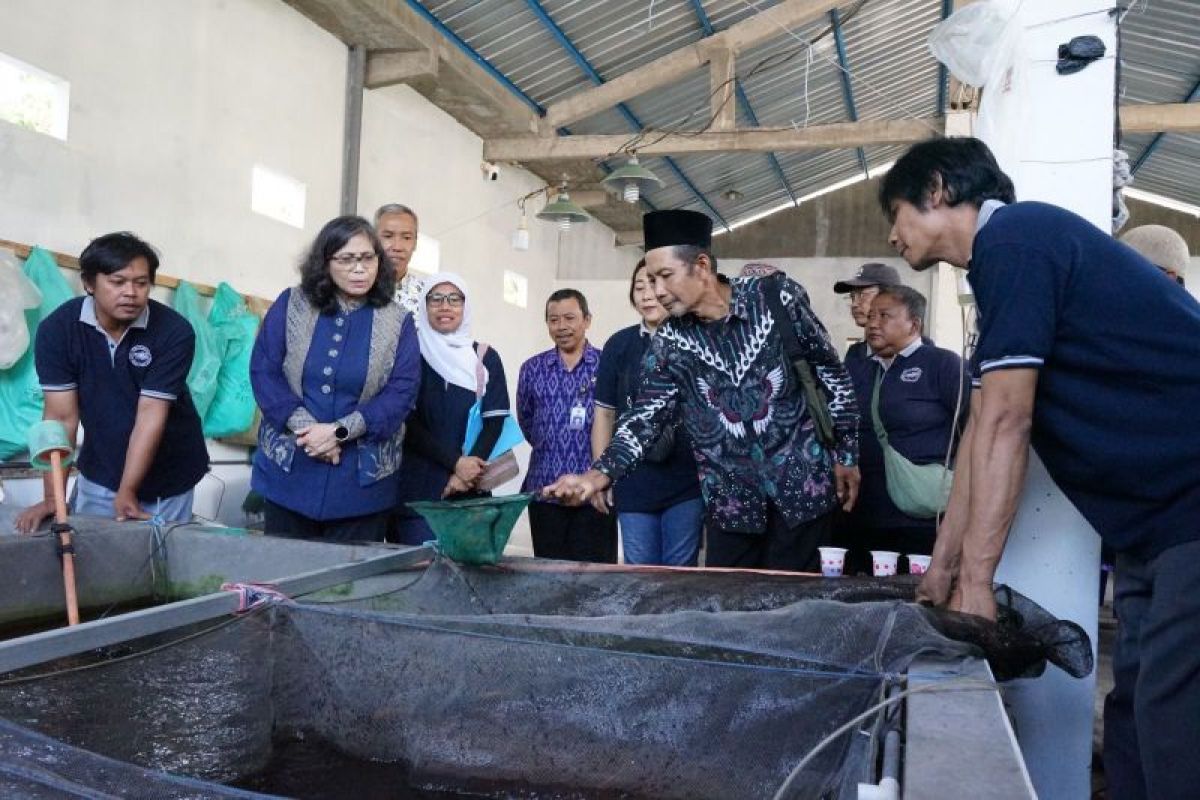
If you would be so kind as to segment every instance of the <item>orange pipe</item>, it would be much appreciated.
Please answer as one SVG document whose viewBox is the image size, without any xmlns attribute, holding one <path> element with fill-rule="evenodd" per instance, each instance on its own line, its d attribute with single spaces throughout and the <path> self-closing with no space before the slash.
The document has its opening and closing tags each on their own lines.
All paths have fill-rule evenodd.
<svg viewBox="0 0 1200 800">
<path fill-rule="evenodd" d="M 76 589 L 74 562 L 74 556 L 72 552 L 72 539 L 70 531 L 61 531 L 58 533 L 59 545 L 63 550 L 62 561 L 63 579 L 69 626 L 78 625 L 80 621 Z M 51 469 L 51 477 L 55 506 L 55 521 L 60 524 L 66 524 L 68 519 L 65 497 L 65 476 L 62 463 L 62 451 L 55 450 L 50 453 Z"/>
</svg>

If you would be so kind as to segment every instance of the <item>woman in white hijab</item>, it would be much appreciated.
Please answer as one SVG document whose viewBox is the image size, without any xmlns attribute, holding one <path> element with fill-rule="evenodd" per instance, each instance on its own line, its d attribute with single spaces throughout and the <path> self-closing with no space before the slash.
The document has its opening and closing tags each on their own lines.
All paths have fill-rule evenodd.
<svg viewBox="0 0 1200 800">
<path fill-rule="evenodd" d="M 408 417 L 395 532 L 398 542 L 417 545 L 434 537 L 424 520 L 404 505 L 412 501 L 481 495 L 476 486 L 509 412 L 508 392 L 502 362 L 496 351 L 473 340 L 471 328 L 471 308 L 466 282 L 454 273 L 438 273 L 425 282 L 416 314 L 422 360 L 421 385 L 414 411 Z M 469 452 L 463 452 L 468 415 L 480 394 L 483 428 Z"/>
</svg>

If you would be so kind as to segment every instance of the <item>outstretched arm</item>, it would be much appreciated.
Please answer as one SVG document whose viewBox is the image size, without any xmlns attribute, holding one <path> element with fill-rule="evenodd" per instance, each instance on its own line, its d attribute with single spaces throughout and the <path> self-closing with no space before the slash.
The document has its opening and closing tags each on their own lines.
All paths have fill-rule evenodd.
<svg viewBox="0 0 1200 800">
<path fill-rule="evenodd" d="M 118 490 L 114 499 L 114 515 L 117 522 L 129 519 L 149 519 L 150 515 L 142 511 L 137 493 L 157 454 L 171 406 L 171 401 L 143 396 L 138 401 L 135 422 L 126 451 L 124 468 Z"/>
<path fill-rule="evenodd" d="M 957 610 L 994 620 L 996 612 L 992 583 L 1006 542 L 1026 475 L 1037 375 L 1035 369 L 1005 369 L 985 372 L 982 379 L 981 401 L 970 451 L 970 503 L 968 523 L 963 539 L 958 596 L 951 606 Z"/>
<path fill-rule="evenodd" d="M 70 446 L 74 451 L 79 422 L 78 390 L 72 389 L 63 391 L 44 391 L 44 408 L 43 419 L 59 421 L 65 429 Z M 44 499 L 24 509 L 16 519 L 14 525 L 18 533 L 26 535 L 36 530 L 44 520 L 55 513 L 54 493 L 51 472 L 44 475 Z"/>
<path fill-rule="evenodd" d="M 942 606 L 950 603 L 952 590 L 957 579 L 961 562 L 963 541 L 969 520 L 971 484 L 972 477 L 971 461 L 976 421 L 980 405 L 979 390 L 971 392 L 970 402 L 971 410 L 966 429 L 957 449 L 957 461 L 946 511 L 938 528 L 930 565 L 917 590 L 917 601 Z"/>
</svg>

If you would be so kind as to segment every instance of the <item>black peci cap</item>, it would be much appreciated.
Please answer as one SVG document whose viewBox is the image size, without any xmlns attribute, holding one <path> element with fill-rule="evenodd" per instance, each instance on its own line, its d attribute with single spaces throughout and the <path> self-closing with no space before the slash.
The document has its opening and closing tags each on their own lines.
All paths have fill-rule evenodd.
<svg viewBox="0 0 1200 800">
<path fill-rule="evenodd" d="M 644 248 L 647 252 L 660 247 L 687 245 L 710 249 L 712 236 L 712 221 L 708 216 L 700 212 L 687 210 L 664 210 L 646 213 L 643 217 Z"/>
</svg>

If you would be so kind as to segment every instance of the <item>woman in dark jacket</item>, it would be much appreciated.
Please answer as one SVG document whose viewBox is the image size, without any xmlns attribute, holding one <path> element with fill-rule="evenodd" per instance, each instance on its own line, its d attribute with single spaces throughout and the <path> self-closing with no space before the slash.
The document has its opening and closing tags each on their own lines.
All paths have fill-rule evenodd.
<svg viewBox="0 0 1200 800">
<path fill-rule="evenodd" d="M 251 384 L 262 415 L 252 473 L 252 488 L 265 498 L 265 526 L 267 534 L 339 541 L 382 541 L 398 483 L 404 421 L 415 402 L 419 369 L 419 349 L 412 319 L 392 301 L 394 280 L 383 250 L 370 224 L 360 217 L 348 216 L 333 219 L 322 228 L 301 266 L 301 285 L 285 290 L 267 312 L 251 357 Z"/>
<path fill-rule="evenodd" d="M 696 467 L 689 440 L 680 425 L 652 447 L 642 465 L 616 483 L 612 491 L 620 528 L 625 563 L 694 566 L 697 562 L 704 513 Z M 658 326 L 668 315 L 658 300 L 647 276 L 644 259 L 637 264 L 631 279 L 629 299 L 642 318 L 640 323 L 616 332 L 604 346 L 597 371 L 591 445 L 594 458 L 599 456 L 611 441 L 616 419 L 630 408 L 640 383 L 643 357 Z"/>
<path fill-rule="evenodd" d="M 463 498 L 488 494 L 479 490 L 479 482 L 511 408 L 502 361 L 496 351 L 473 340 L 471 332 L 471 308 L 465 281 L 454 273 L 441 273 L 426 280 L 417 312 L 421 359 L 421 386 L 415 410 L 409 419 L 405 450 L 405 465 L 399 486 L 396 535 L 399 542 L 415 545 L 434 538 L 425 521 L 405 505 L 411 501 Z M 482 431 L 464 452 L 468 418 L 471 408 L 481 396 Z"/>
</svg>

